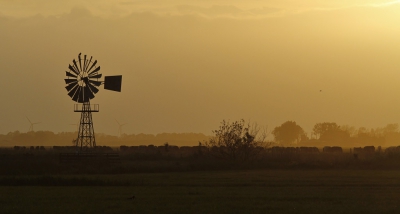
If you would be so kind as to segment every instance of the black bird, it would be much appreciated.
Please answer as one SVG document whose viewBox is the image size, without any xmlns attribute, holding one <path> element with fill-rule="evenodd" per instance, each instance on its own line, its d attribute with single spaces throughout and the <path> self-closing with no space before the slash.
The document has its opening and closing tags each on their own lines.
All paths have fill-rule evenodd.
<svg viewBox="0 0 400 214">
<path fill-rule="evenodd" d="M 127 199 L 132 200 L 136 197 L 134 196 L 130 197 Z"/>
</svg>

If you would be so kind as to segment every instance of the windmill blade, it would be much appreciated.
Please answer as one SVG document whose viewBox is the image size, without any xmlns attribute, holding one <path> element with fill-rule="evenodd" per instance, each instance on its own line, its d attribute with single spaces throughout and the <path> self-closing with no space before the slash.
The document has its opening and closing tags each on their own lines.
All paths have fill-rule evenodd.
<svg viewBox="0 0 400 214">
<path fill-rule="evenodd" d="M 68 94 L 72 99 L 76 101 L 75 98 L 75 96 L 78 90 L 79 90 L 79 86 L 77 85 L 78 84 L 74 85 L 78 87 L 75 87 L 71 90 L 70 91 Z"/>
<path fill-rule="evenodd" d="M 102 84 L 100 83 L 102 82 L 98 81 L 89 80 L 89 82 L 96 86 L 100 86 Z"/>
<path fill-rule="evenodd" d="M 90 96 L 91 92 L 90 91 L 88 88 L 89 87 L 83 87 L 83 99 L 82 101 L 83 103 L 91 101 L 90 100 Z"/>
<path fill-rule="evenodd" d="M 84 103 L 85 101 L 82 93 L 80 93 L 78 100 L 79 103 Z"/>
<path fill-rule="evenodd" d="M 79 75 L 79 71 L 78 71 L 71 65 L 69 65 L 69 69 L 75 73 L 75 74 Z"/>
<path fill-rule="evenodd" d="M 32 124 L 32 123 L 27 116 L 26 117 L 30 124 Z"/>
<path fill-rule="evenodd" d="M 81 54 L 80 52 L 78 56 L 80 69 L 82 71 L 81 58 Z"/>
<path fill-rule="evenodd" d="M 65 87 L 67 90 L 68 91 L 70 91 L 79 84 L 75 83 L 72 83 L 70 84 Z"/>
<path fill-rule="evenodd" d="M 87 72 L 89 73 L 92 68 L 97 64 L 97 60 L 96 59 L 90 68 Z"/>
<path fill-rule="evenodd" d="M 89 75 L 90 78 L 97 78 L 97 79 L 102 77 L 102 74 L 93 75 L 95 74 L 92 75 L 94 76 Z M 100 67 L 99 66 L 99 68 L 100 68 Z"/>
<path fill-rule="evenodd" d="M 100 66 L 98 67 L 88 74 L 90 75 L 100 70 Z"/>
<path fill-rule="evenodd" d="M 99 90 L 100 89 L 98 89 L 90 83 L 86 85 L 89 86 L 90 90 L 94 93 L 96 94 Z"/>
<path fill-rule="evenodd" d="M 90 64 L 92 60 L 92 56 L 91 55 L 90 60 L 89 59 L 84 70 L 87 71 L 87 69 Z"/>
<path fill-rule="evenodd" d="M 75 67 L 77 70 L 78 72 L 78 76 L 80 72 L 81 72 L 78 67 L 75 59 L 73 59 L 73 64 L 74 62 Z"/>
<path fill-rule="evenodd" d="M 88 96 L 90 98 L 88 99 L 92 99 L 96 96 L 94 96 L 94 92 L 93 92 L 88 88 L 90 87 L 85 87 L 85 96 Z"/>
<path fill-rule="evenodd" d="M 71 77 L 77 78 L 77 76 L 67 71 L 66 72 L 66 76 Z"/>
<path fill-rule="evenodd" d="M 87 70 L 86 69 L 86 63 L 87 65 L 86 57 L 88 56 L 84 55 L 84 60 L 83 71 Z"/>
<path fill-rule="evenodd" d="M 78 98 L 78 102 L 80 103 L 83 103 L 84 101 L 84 90 L 82 86 L 79 86 L 80 90 L 79 88 Z"/>
<path fill-rule="evenodd" d="M 85 100 L 88 99 L 93 99 L 95 97 L 93 92 L 88 88 L 90 87 L 84 87 L 84 94 Z"/>
<path fill-rule="evenodd" d="M 77 84 L 77 80 L 75 79 L 64 79 L 66 83 L 66 84 L 70 84 L 76 82 Z"/>
<path fill-rule="evenodd" d="M 116 119 L 114 120 L 119 124 L 117 125 L 121 125 Z"/>
<path fill-rule="evenodd" d="M 76 101 L 77 103 L 78 101 L 80 96 L 78 95 L 82 94 L 80 92 L 82 87 L 80 86 L 78 86 L 75 91 L 76 93 L 73 94 L 72 100 Z"/>
</svg>

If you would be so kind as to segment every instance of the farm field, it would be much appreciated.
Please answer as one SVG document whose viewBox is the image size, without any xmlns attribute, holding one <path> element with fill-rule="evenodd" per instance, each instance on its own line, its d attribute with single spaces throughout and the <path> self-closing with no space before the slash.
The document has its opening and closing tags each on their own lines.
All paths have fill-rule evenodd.
<svg viewBox="0 0 400 214">
<path fill-rule="evenodd" d="M 114 175 L 65 175 L 43 176 L 19 176 L 11 178 L 22 181 L 29 180 L 28 184 L 12 186 L 0 186 L 0 213 L 325 213 L 400 213 L 400 171 L 390 170 L 254 170 L 244 171 L 227 171 L 180 172 L 170 173 L 146 173 Z M 38 185 L 28 185 L 44 179 L 50 181 L 45 184 L 38 182 Z M 3 180 L 10 177 L 2 176 Z M 134 200 L 128 199 L 134 195 Z"/>
</svg>

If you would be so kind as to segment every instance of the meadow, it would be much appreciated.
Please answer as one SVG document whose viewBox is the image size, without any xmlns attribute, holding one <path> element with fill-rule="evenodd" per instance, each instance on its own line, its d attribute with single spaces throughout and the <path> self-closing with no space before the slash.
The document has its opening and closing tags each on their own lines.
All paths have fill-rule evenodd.
<svg viewBox="0 0 400 214">
<path fill-rule="evenodd" d="M 229 170 L 223 171 L 149 173 L 110 175 L 69 175 L 13 176 L 21 181 L 20 185 L 6 185 L 0 186 L 0 205 L 1 213 L 326 213 L 400 213 L 400 171 L 394 170 Z M 42 184 L 40 180 L 48 180 Z M 29 181 L 23 185 L 22 181 Z M 133 200 L 128 198 L 135 196 Z"/>
<path fill-rule="evenodd" d="M 275 213 L 400 213 L 400 155 L 380 152 L 360 154 L 356 156 L 350 152 L 338 153 L 266 153 L 257 160 L 246 163 L 228 161 L 214 158 L 204 154 L 166 153 L 142 153 L 120 152 L 120 161 L 111 163 L 94 161 L 73 163 L 60 163 L 59 152 L 52 150 L 40 151 L 17 151 L 3 148 L 0 155 L 0 213 Z"/>
</svg>

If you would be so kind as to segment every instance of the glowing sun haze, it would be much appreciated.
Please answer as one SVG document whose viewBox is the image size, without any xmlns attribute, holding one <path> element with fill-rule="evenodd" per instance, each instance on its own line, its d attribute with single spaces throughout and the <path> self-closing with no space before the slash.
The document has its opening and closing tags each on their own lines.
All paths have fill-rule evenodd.
<svg viewBox="0 0 400 214">
<path fill-rule="evenodd" d="M 69 124 L 78 122 L 80 115 L 73 112 L 73 103 L 64 87 L 65 72 L 72 61 L 81 52 L 97 59 L 103 75 L 123 75 L 122 92 L 118 93 L 102 89 L 90 103 L 100 104 L 100 112 L 93 115 L 95 131 L 118 135 L 118 123 L 130 123 L 123 128 L 125 133 L 199 132 L 210 134 L 223 119 L 230 120 L 247 119 L 272 129 L 288 120 L 294 120 L 309 133 L 316 122 L 335 122 L 341 125 L 362 126 L 373 128 L 400 122 L 400 14 L 400 1 L 356 0 L 281 0 L 259 1 L 217 0 L 213 1 L 175 0 L 171 1 L 155 0 L 123 0 L 119 1 L 97 0 L 78 1 L 22 0 L 0 0 L 0 81 L 1 89 L 0 134 L 18 130 L 25 133 L 30 127 L 25 115 L 33 122 L 42 122 L 34 126 L 36 130 L 48 130 L 56 132 L 75 131 L 76 127 Z"/>
</svg>

